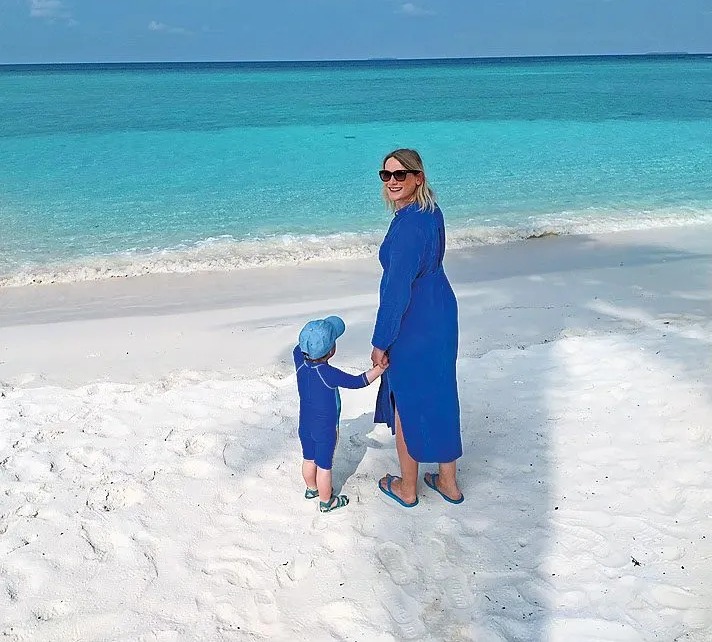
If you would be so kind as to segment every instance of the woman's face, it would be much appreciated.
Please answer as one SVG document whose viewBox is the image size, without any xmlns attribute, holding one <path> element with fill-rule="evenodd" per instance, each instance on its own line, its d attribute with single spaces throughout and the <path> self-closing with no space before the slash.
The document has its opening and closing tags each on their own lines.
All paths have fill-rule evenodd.
<svg viewBox="0 0 712 642">
<path fill-rule="evenodd" d="M 384 183 L 385 192 L 388 198 L 393 201 L 397 209 L 404 207 L 415 200 L 415 195 L 417 188 L 423 183 L 423 177 L 422 173 L 408 173 L 403 181 L 397 181 L 395 177 L 391 176 L 389 180 Z M 403 170 L 406 168 L 396 159 L 392 157 L 385 160 L 384 169 L 391 172 L 398 170 Z"/>
</svg>

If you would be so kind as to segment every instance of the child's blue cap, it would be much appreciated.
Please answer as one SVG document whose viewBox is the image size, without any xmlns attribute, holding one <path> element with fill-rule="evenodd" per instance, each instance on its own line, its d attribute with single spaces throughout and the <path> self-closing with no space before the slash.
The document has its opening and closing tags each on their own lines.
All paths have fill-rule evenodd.
<svg viewBox="0 0 712 642">
<path fill-rule="evenodd" d="M 343 320 L 337 316 L 331 316 L 324 319 L 313 320 L 307 323 L 301 331 L 299 337 L 299 346 L 301 351 L 310 359 L 320 359 L 330 352 L 334 346 L 336 341 L 345 331 L 345 324 Z"/>
</svg>

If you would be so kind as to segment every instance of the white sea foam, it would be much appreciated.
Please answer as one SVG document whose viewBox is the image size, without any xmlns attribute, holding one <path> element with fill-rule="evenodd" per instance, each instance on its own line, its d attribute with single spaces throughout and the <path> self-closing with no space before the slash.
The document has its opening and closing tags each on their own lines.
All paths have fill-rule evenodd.
<svg viewBox="0 0 712 642">
<path fill-rule="evenodd" d="M 712 210 L 679 207 L 674 210 L 637 210 L 608 212 L 595 208 L 585 211 L 565 211 L 548 214 L 543 214 L 530 217 L 527 224 L 514 226 L 498 225 L 484 227 L 471 220 L 465 225 L 452 228 L 448 231 L 448 246 L 452 248 L 464 248 L 479 245 L 494 244 L 555 236 L 597 234 L 695 225 L 712 223 Z M 518 220 L 524 220 L 522 215 Z"/>
<path fill-rule="evenodd" d="M 44 264 L 27 264 L 0 274 L 0 287 L 17 287 L 35 284 L 64 283 L 132 277 L 150 274 L 207 272 L 300 264 L 306 262 L 374 257 L 384 233 L 380 232 L 347 233 L 328 235 L 288 235 L 250 240 L 238 240 L 231 236 L 209 238 L 192 245 L 146 251 L 134 249 L 107 255 L 93 255 L 70 261 Z M 660 211 L 603 213 L 599 212 L 567 212 L 531 217 L 526 225 L 483 225 L 473 219 L 448 228 L 448 247 L 463 248 L 559 235 L 590 234 L 712 223 L 712 211 L 688 208 L 667 212 Z"/>
</svg>

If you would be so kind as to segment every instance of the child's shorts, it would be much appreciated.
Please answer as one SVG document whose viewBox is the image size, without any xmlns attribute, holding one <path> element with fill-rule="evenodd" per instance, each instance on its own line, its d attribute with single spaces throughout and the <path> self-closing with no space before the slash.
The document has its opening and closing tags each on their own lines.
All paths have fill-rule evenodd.
<svg viewBox="0 0 712 642">
<path fill-rule="evenodd" d="M 327 470 L 331 470 L 333 463 L 333 457 L 337 441 L 338 431 L 336 427 L 330 430 L 314 432 L 300 426 L 299 431 L 299 436 L 302 447 L 303 459 L 310 461 L 314 461 L 318 467 Z"/>
</svg>

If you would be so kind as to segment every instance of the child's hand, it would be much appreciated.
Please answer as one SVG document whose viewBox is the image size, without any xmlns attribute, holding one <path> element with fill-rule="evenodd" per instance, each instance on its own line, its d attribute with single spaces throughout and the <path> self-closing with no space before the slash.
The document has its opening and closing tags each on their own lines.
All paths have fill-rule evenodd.
<svg viewBox="0 0 712 642">
<path fill-rule="evenodd" d="M 387 368 L 389 366 L 376 365 L 366 372 L 365 374 L 369 384 L 371 383 L 381 376 Z"/>
</svg>

